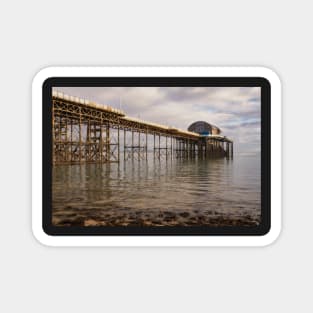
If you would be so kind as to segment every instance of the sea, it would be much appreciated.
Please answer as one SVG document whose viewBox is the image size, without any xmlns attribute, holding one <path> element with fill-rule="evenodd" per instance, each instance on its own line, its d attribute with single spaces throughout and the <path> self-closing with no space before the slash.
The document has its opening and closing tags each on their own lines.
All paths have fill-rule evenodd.
<svg viewBox="0 0 313 313">
<path fill-rule="evenodd" d="M 152 153 L 148 153 L 148 158 L 143 160 L 131 159 L 117 163 L 69 165 L 53 165 L 52 193 L 53 223 L 62 226 L 81 225 L 88 226 L 119 225 L 125 226 L 132 225 L 154 226 L 201 225 L 256 225 L 260 222 L 261 214 L 261 163 L 259 155 L 236 155 L 232 158 L 184 159 L 168 158 L 162 157 L 158 159 Z"/>
</svg>

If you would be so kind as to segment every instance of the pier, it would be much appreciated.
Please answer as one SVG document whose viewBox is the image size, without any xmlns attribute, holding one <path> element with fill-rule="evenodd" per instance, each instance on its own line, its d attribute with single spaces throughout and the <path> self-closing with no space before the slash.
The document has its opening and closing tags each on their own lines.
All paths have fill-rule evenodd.
<svg viewBox="0 0 313 313">
<path fill-rule="evenodd" d="M 203 135 L 193 131 L 184 130 L 169 126 L 158 124 L 127 116 L 123 111 L 109 106 L 100 104 L 84 99 L 53 91 L 52 96 L 52 164 L 104 163 L 125 161 L 130 159 L 147 160 L 149 152 L 153 151 L 154 158 L 159 159 L 163 158 L 167 159 L 180 158 L 188 159 L 195 158 L 226 157 L 233 158 L 233 140 L 219 134 L 209 134 Z"/>
</svg>

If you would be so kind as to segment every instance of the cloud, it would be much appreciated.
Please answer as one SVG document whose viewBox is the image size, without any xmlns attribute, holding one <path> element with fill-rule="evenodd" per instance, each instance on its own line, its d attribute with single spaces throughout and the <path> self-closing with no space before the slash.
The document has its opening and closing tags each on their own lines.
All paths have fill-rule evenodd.
<svg viewBox="0 0 313 313">
<path fill-rule="evenodd" d="M 103 104 L 122 109 L 127 115 L 149 121 L 185 129 L 194 122 L 200 120 L 206 121 L 220 127 L 225 135 L 233 139 L 235 143 L 234 146 L 237 152 L 244 154 L 260 153 L 260 145 L 261 91 L 259 87 L 59 87 L 56 89 L 67 94 L 84 98 Z"/>
</svg>

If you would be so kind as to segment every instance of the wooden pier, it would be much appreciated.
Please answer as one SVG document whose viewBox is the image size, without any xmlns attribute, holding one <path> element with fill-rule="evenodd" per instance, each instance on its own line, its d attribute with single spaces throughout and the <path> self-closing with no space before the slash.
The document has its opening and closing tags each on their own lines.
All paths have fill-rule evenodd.
<svg viewBox="0 0 313 313">
<path fill-rule="evenodd" d="M 52 142 L 53 164 L 101 163 L 126 161 L 130 159 L 147 160 L 149 152 L 153 151 L 153 156 L 158 159 L 189 158 L 233 157 L 233 143 L 229 138 L 219 135 L 204 136 L 197 133 L 154 123 L 126 116 L 124 112 L 106 105 L 102 105 L 83 99 L 63 94 L 59 92 L 53 91 L 52 98 Z"/>
</svg>

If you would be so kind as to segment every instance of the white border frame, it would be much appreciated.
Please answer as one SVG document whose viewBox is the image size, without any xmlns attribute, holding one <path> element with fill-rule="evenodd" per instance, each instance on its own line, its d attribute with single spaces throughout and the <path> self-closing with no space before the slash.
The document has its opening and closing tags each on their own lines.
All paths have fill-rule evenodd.
<svg viewBox="0 0 313 313">
<path fill-rule="evenodd" d="M 276 73 L 267 68 L 261 67 L 48 67 L 37 73 L 33 80 L 32 89 L 32 228 L 34 236 L 40 243 L 50 246 L 264 246 L 272 243 L 278 238 L 281 228 L 281 87 L 280 80 Z M 168 76 L 181 77 L 264 77 L 271 83 L 271 229 L 266 235 L 260 236 L 69 236 L 50 236 L 43 231 L 42 224 L 42 84 L 49 77 L 67 77 L 69 76 L 92 77 L 139 77 L 164 77 Z"/>
</svg>

